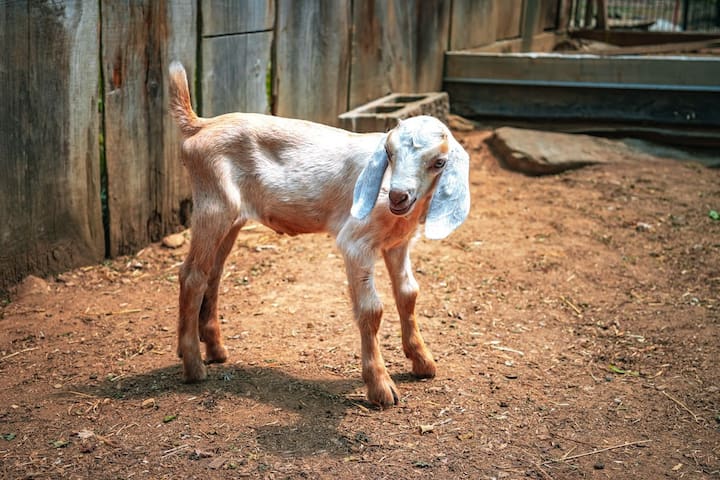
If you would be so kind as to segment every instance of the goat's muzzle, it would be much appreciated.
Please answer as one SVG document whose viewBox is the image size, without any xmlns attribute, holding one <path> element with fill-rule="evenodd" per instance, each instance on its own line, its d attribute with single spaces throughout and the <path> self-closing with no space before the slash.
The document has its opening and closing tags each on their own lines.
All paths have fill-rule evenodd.
<svg viewBox="0 0 720 480">
<path fill-rule="evenodd" d="M 389 208 L 394 215 L 403 215 L 409 212 L 417 199 L 409 191 L 392 189 L 388 194 L 389 202 Z"/>
</svg>

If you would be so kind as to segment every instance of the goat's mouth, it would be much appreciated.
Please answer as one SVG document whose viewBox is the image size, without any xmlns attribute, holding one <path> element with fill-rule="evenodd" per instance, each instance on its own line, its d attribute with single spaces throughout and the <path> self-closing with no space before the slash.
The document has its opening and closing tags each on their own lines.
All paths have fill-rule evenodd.
<svg viewBox="0 0 720 480">
<path fill-rule="evenodd" d="M 394 205 L 391 203 L 389 204 L 389 208 L 392 213 L 397 216 L 401 216 L 407 214 L 411 210 L 415 203 L 416 199 L 411 200 L 413 201 L 409 201 L 398 206 Z"/>
</svg>

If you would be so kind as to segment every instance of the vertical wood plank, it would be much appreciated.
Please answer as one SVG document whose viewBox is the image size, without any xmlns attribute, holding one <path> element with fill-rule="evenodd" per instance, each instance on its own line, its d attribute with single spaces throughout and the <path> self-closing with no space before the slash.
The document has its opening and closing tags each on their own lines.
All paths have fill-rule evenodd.
<svg viewBox="0 0 720 480">
<path fill-rule="evenodd" d="M 456 50 L 467 49 L 493 43 L 496 39 L 495 27 L 496 15 L 496 0 L 452 0 L 451 36 L 450 41 L 450 50 Z"/>
<path fill-rule="evenodd" d="M 525 0 L 523 5 L 522 22 L 522 26 L 521 33 L 522 37 L 521 52 L 528 52 L 532 50 L 533 44 L 533 38 L 538 27 L 540 15 L 540 0 Z"/>
<path fill-rule="evenodd" d="M 274 24 L 275 6 L 274 0 L 201 0 L 202 36 L 211 36 L 258 32 L 272 29 Z"/>
<path fill-rule="evenodd" d="M 266 32 L 250 33 L 202 39 L 202 53 L 201 86 L 203 98 L 202 105 L 202 115 L 211 116 L 237 111 L 270 114 L 270 100 L 267 92 L 273 35 L 272 31 Z"/>
<path fill-rule="evenodd" d="M 181 60 L 188 71 L 191 87 L 195 70 L 196 28 L 196 8 L 193 0 L 161 1 L 146 0 L 128 3 L 102 0 L 102 63 L 105 85 L 105 133 L 110 231 L 109 248 L 111 256 L 131 253 L 160 238 L 186 221 L 190 191 L 179 153 L 180 140 L 179 131 L 167 112 L 167 69 L 171 60 Z"/>
<path fill-rule="evenodd" d="M 338 124 L 338 115 L 347 110 L 347 98 L 350 48 L 349 35 L 351 24 L 351 2 L 347 0 L 333 1 L 311 0 L 300 2 L 289 0 L 278 0 L 274 86 L 276 90 L 275 114 L 282 116 L 302 118 L 331 125 Z"/>
<path fill-rule="evenodd" d="M 515 38 L 520 36 L 520 24 L 522 16 L 523 4 L 523 0 L 495 0 L 496 6 L 496 39 L 499 40 L 511 38 Z"/>
<path fill-rule="evenodd" d="M 414 92 L 439 90 L 442 85 L 443 55 L 447 48 L 450 16 L 450 2 L 443 0 L 407 1 L 392 0 L 369 0 L 354 2 L 352 51 L 349 108 L 354 108 L 371 100 L 392 92 Z"/>
<path fill-rule="evenodd" d="M 0 120 L 0 259 L 0 289 L 7 288 L 28 274 L 45 275 L 98 261 L 104 257 L 104 245 L 100 198 L 99 148 L 98 144 L 99 118 L 97 107 L 98 75 L 97 2 L 69 1 L 61 2 L 36 2 L 28 1 L 0 2 L 0 97 L 2 101 Z"/>
</svg>

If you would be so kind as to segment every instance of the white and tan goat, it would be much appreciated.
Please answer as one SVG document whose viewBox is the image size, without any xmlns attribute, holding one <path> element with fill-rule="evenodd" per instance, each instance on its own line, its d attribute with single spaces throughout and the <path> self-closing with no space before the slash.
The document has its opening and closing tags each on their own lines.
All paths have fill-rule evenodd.
<svg viewBox="0 0 720 480">
<path fill-rule="evenodd" d="M 226 259 L 243 224 L 252 219 L 284 234 L 330 232 L 344 258 L 354 313 L 361 334 L 362 372 L 369 401 L 382 407 L 398 403 L 397 388 L 387 372 L 377 339 L 383 309 L 374 285 L 374 262 L 381 253 L 388 270 L 400 319 L 404 354 L 412 361 L 412 374 L 424 378 L 436 376 L 436 365 L 419 332 L 414 313 L 418 286 L 413 276 L 409 254 L 410 244 L 423 223 L 427 238 L 443 239 L 466 219 L 470 205 L 468 187 L 469 156 L 439 120 L 425 116 L 409 118 L 387 133 L 357 134 L 311 122 L 257 114 L 235 113 L 200 119 L 192 109 L 185 69 L 175 61 L 170 67 L 170 107 L 183 135 L 182 156 L 190 177 L 193 195 L 192 238 L 189 253 L 180 271 L 178 354 L 182 358 L 186 382 L 204 380 L 207 371 L 200 352 L 200 342 L 205 343 L 205 363 L 227 361 L 227 351 L 222 342 L 217 315 L 218 287 Z"/>
</svg>

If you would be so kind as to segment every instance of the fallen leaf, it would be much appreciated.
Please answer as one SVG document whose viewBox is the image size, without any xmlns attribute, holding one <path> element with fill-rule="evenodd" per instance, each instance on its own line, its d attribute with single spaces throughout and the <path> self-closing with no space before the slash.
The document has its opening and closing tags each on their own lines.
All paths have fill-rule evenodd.
<svg viewBox="0 0 720 480">
<path fill-rule="evenodd" d="M 7 433 L 9 434 L 4 434 L 3 433 L 2 438 L 7 441 L 11 441 L 15 439 L 16 438 L 16 434 L 14 433 Z"/>
<path fill-rule="evenodd" d="M 630 370 L 626 370 L 618 367 L 612 364 L 611 363 L 608 367 L 610 371 L 614 373 L 623 375 L 640 376 L 639 372 Z"/>
<path fill-rule="evenodd" d="M 174 414 L 170 414 L 172 415 L 166 415 L 163 419 L 163 423 L 168 423 L 176 419 L 178 415 Z"/>
<path fill-rule="evenodd" d="M 683 466 L 683 464 L 682 463 L 678 463 L 670 470 L 675 471 L 679 471 Z"/>
<path fill-rule="evenodd" d="M 70 442 L 66 440 L 58 440 L 51 442 L 51 444 L 54 448 L 63 448 L 69 445 Z"/>
</svg>

